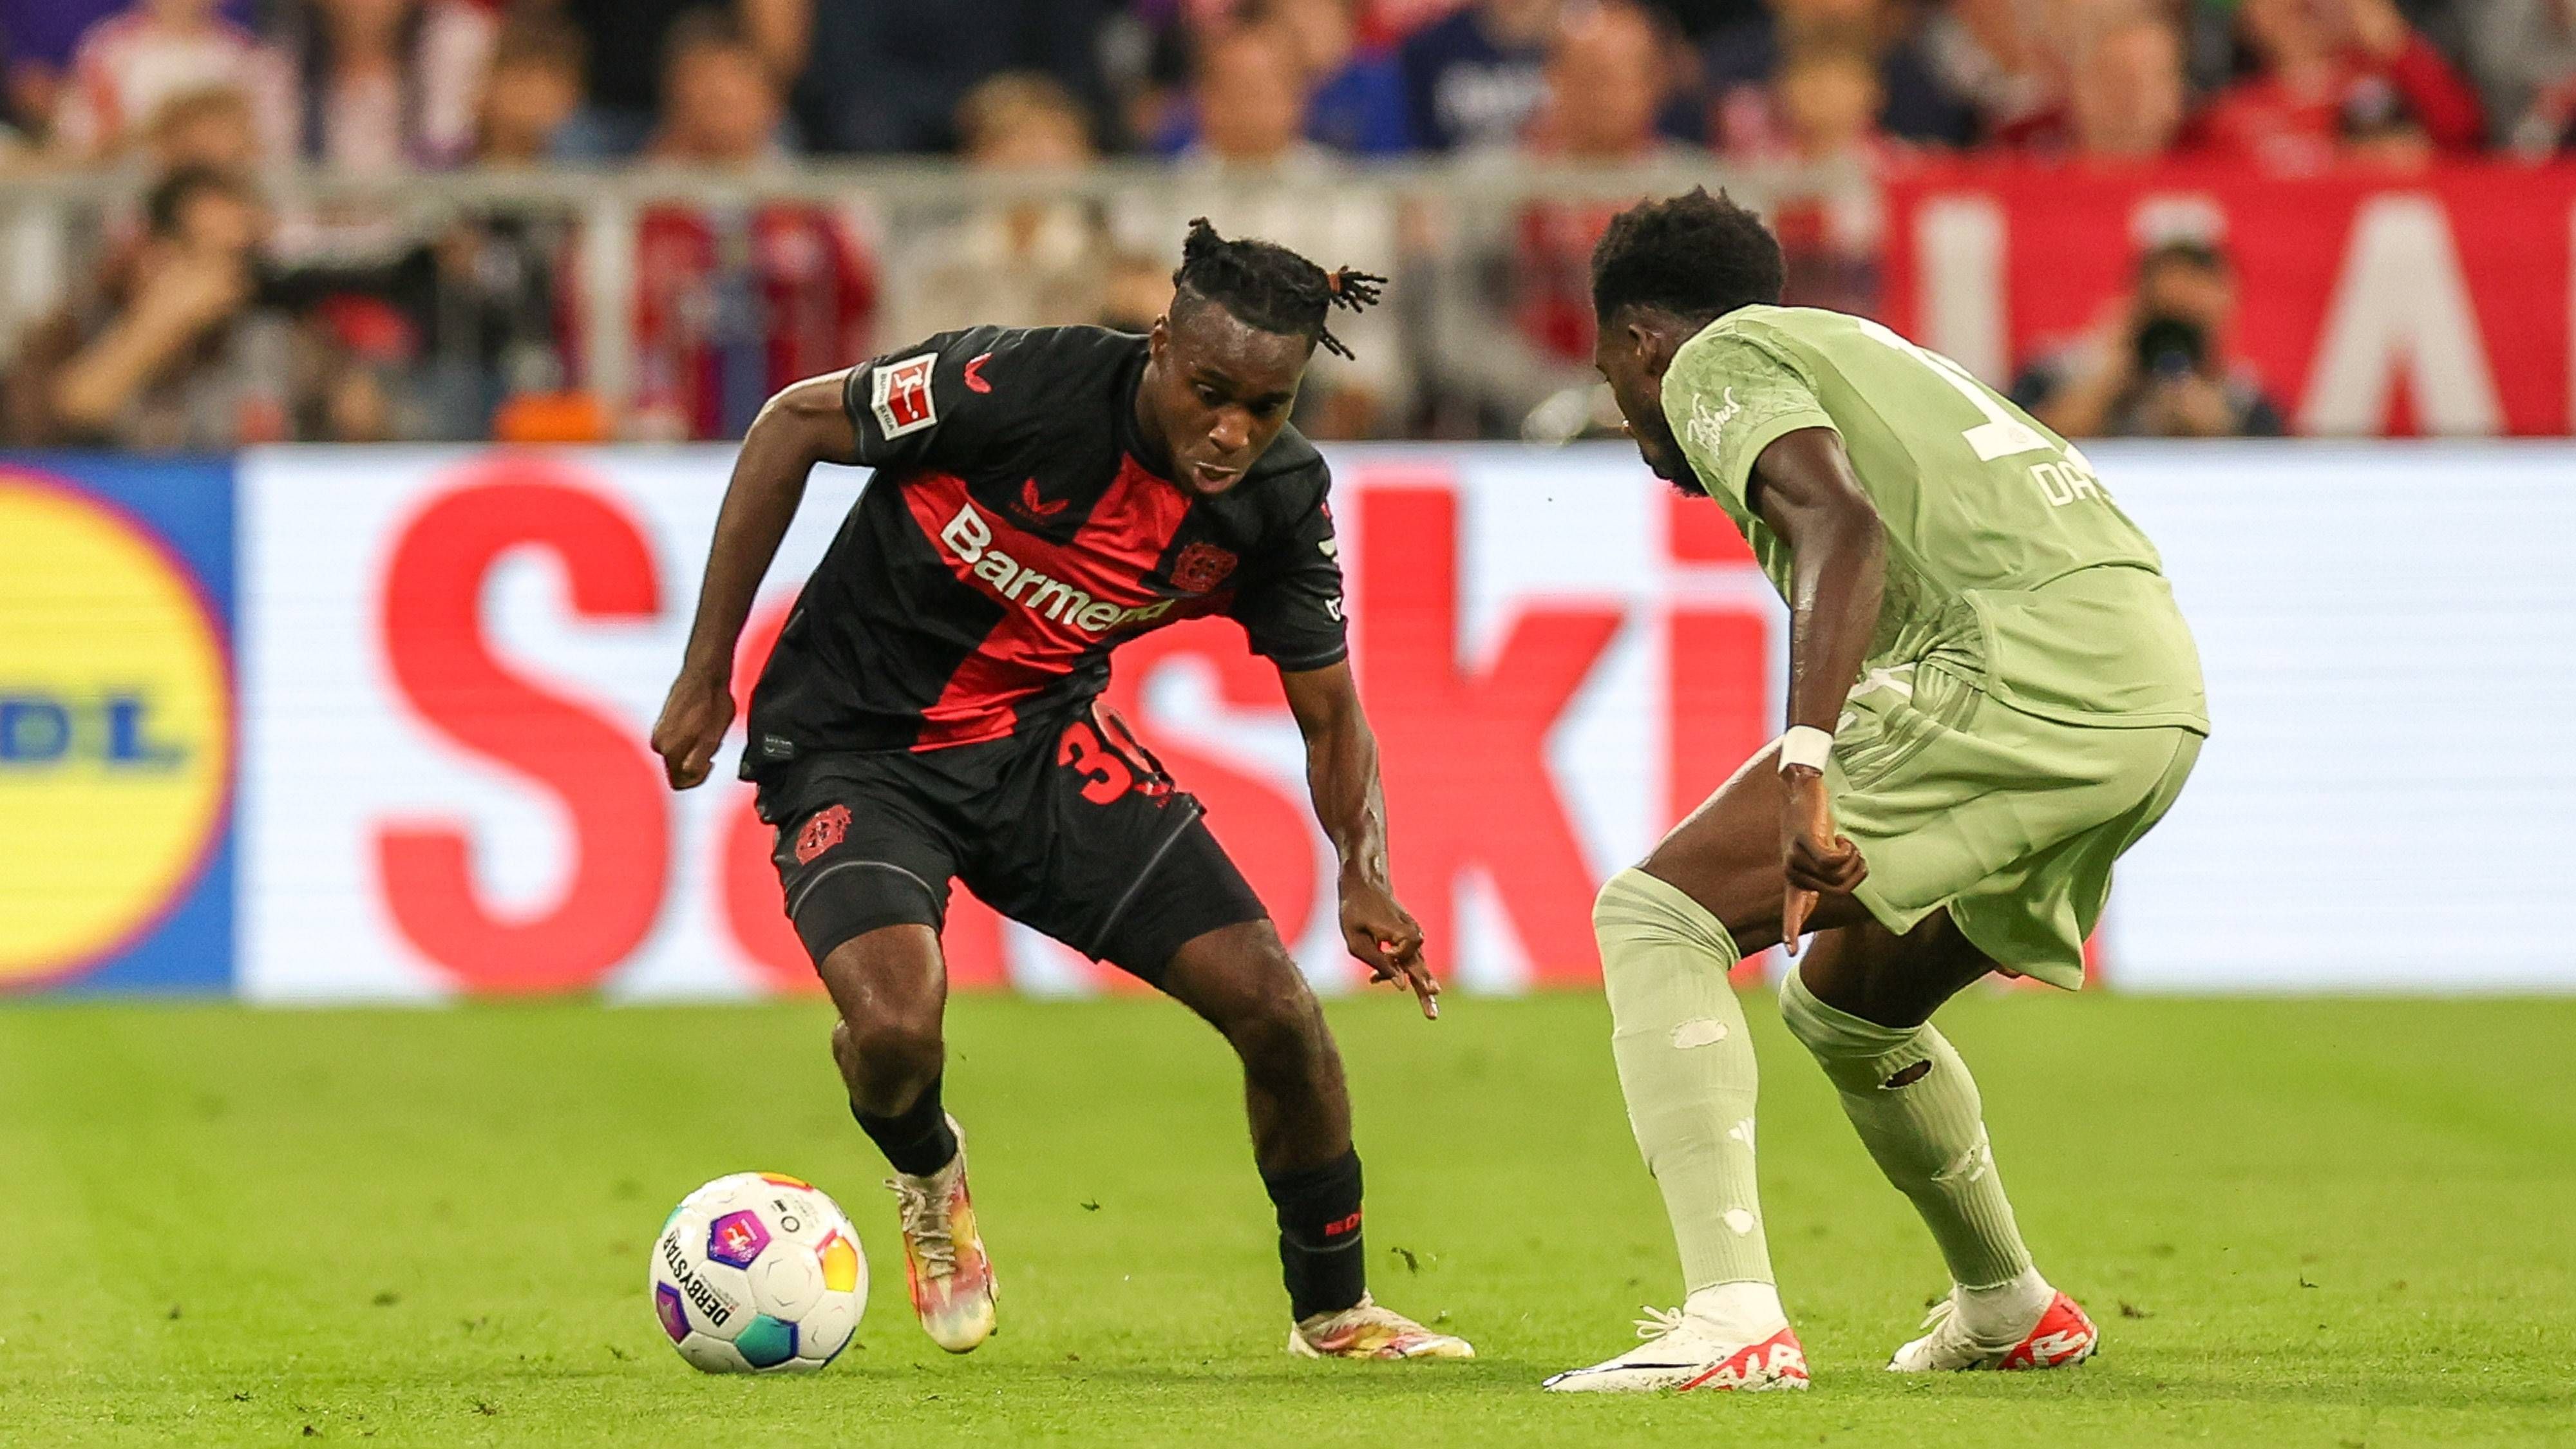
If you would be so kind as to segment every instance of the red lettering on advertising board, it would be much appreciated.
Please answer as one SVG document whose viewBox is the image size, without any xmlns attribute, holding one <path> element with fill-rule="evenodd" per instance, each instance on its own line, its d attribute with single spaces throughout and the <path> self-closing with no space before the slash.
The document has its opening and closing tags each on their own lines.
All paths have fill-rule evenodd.
<svg viewBox="0 0 2576 1449">
<path fill-rule="evenodd" d="M 584 620 L 649 619 L 661 605 L 652 554 L 635 522 L 584 474 L 560 461 L 505 457 L 475 464 L 406 526 L 397 538 L 379 607 L 382 648 L 401 694 L 431 730 L 544 789 L 570 818 L 572 870 L 556 900 L 530 915 L 509 914 L 486 903 L 473 880 L 469 832 L 459 823 L 384 826 L 374 838 L 384 900 L 397 928 L 416 948 L 471 990 L 526 993 L 590 985 L 634 950 L 649 932 L 661 903 L 670 864 L 668 815 L 659 774 L 638 736 L 604 709 L 523 679 L 497 656 L 480 610 L 485 579 L 503 555 L 524 548 L 548 552 L 564 570 L 573 612 Z"/>
<path fill-rule="evenodd" d="M 1445 964 L 1456 949 L 1456 894 L 1462 872 L 1475 867 L 1489 878 L 1539 981 L 1587 980 L 1598 970 L 1589 909 L 1597 883 L 1580 849 L 1547 757 L 1548 736 L 1622 624 L 1623 610 L 1607 605 L 1563 605 L 1522 609 L 1485 660 L 1471 665 L 1460 660 L 1457 500 L 1445 472 L 1379 468 L 1360 492 L 1362 603 L 1357 620 L 1367 702 L 1380 739 L 1389 808 L 1392 858 L 1397 892 L 1423 924 L 1434 962 Z"/>
</svg>

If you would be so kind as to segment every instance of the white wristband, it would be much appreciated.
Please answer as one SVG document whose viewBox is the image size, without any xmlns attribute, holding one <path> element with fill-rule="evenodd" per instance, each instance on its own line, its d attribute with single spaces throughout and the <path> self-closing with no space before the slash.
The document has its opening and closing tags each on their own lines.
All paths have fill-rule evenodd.
<svg viewBox="0 0 2576 1449">
<path fill-rule="evenodd" d="M 1830 732 L 1811 726 L 1797 725 L 1789 727 L 1780 740 L 1779 767 L 1784 771 L 1795 766 L 1803 766 L 1821 771 L 1825 767 L 1834 737 Z"/>
</svg>

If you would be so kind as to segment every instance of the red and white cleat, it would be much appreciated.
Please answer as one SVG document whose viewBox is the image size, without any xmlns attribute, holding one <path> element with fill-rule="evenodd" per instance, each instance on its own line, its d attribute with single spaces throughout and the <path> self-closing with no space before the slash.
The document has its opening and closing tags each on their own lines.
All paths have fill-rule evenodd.
<svg viewBox="0 0 2576 1449">
<path fill-rule="evenodd" d="M 2026 1370 L 2070 1367 L 2092 1356 L 2099 1344 L 2099 1330 L 2076 1302 L 2062 1292 L 2052 1292 L 2052 1299 L 2028 1332 L 2007 1343 L 1980 1342 L 1964 1325 L 1956 1309 L 1956 1289 L 1951 1296 L 1936 1304 L 1923 1322 L 1930 1332 L 1898 1349 L 1888 1366 L 1889 1371 L 1914 1373 L 1983 1370 Z"/>
<path fill-rule="evenodd" d="M 960 1145 L 956 1157 L 938 1172 L 924 1178 L 898 1173 L 885 1184 L 897 1195 L 911 1301 L 927 1335 L 945 1351 L 962 1354 L 975 1349 L 996 1330 L 998 1284 L 979 1234 L 969 1192 L 963 1130 L 952 1116 L 948 1122 Z"/>
<path fill-rule="evenodd" d="M 1648 1308 L 1636 1327 L 1646 1344 L 1593 1366 L 1559 1373 L 1543 1381 L 1543 1389 L 1555 1392 L 1659 1392 L 1804 1390 L 1810 1385 L 1804 1349 L 1793 1330 L 1784 1323 L 1776 1331 L 1752 1343 L 1721 1333 L 1714 1325 L 1682 1312 Z"/>
<path fill-rule="evenodd" d="M 1432 1330 L 1400 1314 L 1375 1304 L 1366 1294 L 1355 1307 L 1333 1313 L 1315 1315 L 1292 1326 L 1287 1351 L 1299 1357 L 1383 1360 L 1426 1358 L 1473 1359 L 1475 1349 L 1464 1339 Z"/>
</svg>

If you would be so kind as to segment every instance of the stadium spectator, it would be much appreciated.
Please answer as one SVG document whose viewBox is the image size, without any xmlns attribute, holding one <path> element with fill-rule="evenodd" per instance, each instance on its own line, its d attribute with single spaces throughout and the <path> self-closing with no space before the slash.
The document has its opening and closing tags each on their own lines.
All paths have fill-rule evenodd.
<svg viewBox="0 0 2576 1449">
<path fill-rule="evenodd" d="M 1310 86 L 1305 134 L 1312 140 L 1341 152 L 1360 155 L 1386 155 L 1404 152 L 1413 144 L 1403 76 L 1391 49 L 1361 42 L 1358 0 L 1271 0 L 1270 13 L 1283 28 Z"/>
<path fill-rule="evenodd" d="M 779 84 L 743 30 L 719 11 L 707 9 L 691 13 L 669 34 L 662 92 L 663 106 L 644 152 L 652 161 L 733 169 L 784 159 L 789 151 L 782 128 L 785 112 Z"/>
<path fill-rule="evenodd" d="M 1102 311 L 1107 264 L 1105 235 L 1093 208 L 1081 202 L 1032 199 L 981 209 L 953 225 L 926 230 L 911 244 L 890 301 L 885 336 L 906 341 L 977 323 L 1016 327 L 1055 326 L 1094 321 Z M 1094 161 L 1088 117 L 1068 91 L 1041 73 L 1006 73 L 979 84 L 963 102 L 957 124 L 968 168 L 990 171 L 1037 172 L 1079 170 Z"/>
<path fill-rule="evenodd" d="M 2033 364 L 2014 382 L 2013 399 L 2065 437 L 2127 436 L 2184 437 L 2269 436 L 2284 432 L 2283 418 L 2251 368 L 2228 351 L 2236 301 L 2233 270 L 2225 255 L 2205 242 L 2177 238 L 2149 248 L 2138 264 L 2134 290 L 2092 337 Z"/>
<path fill-rule="evenodd" d="M 2242 0 L 2236 32 L 2258 68 L 2218 96 L 2204 117 L 2210 144 L 2218 154 L 2287 171 L 2314 171 L 2330 163 L 2340 145 L 2347 106 L 2369 104 L 2367 92 L 2384 87 L 2411 115 L 2434 147 L 2447 151 L 2475 148 L 2483 135 L 2483 115 L 2476 93 L 2429 40 L 2412 28 L 2392 0 Z"/>
<path fill-rule="evenodd" d="M 2483 94 L 2495 141 L 2521 155 L 2542 158 L 2567 147 L 2576 128 L 2576 4 L 2566 0 L 2468 0 L 2467 51 L 2470 67 Z"/>
<path fill-rule="evenodd" d="M 1397 57 L 1406 90 L 1413 144 L 1426 150 L 1501 149 L 1516 145 L 1547 92 L 1548 45 L 1558 20 L 1559 0 L 1473 0 L 1458 10 L 1412 34 L 1402 45 Z"/>
<path fill-rule="evenodd" d="M 2070 149 L 2080 156 L 2104 160 L 2145 160 L 2171 154 L 2184 139 L 2188 112 L 2182 43 L 2169 18 L 2151 9 L 2139 9 L 2115 18 L 2093 35 L 2082 56 L 2067 109 L 2071 124 Z"/>
<path fill-rule="evenodd" d="M 556 7 L 583 33 L 589 65 L 588 107 L 564 138 L 564 145 L 585 156 L 624 156 L 641 148 L 653 134 L 657 113 L 666 103 L 661 91 L 667 72 L 666 58 L 674 28 L 692 12 L 711 11 L 733 22 L 773 78 L 782 86 L 806 65 L 815 0 L 541 0 Z M 830 8 L 845 9 L 852 0 L 843 0 Z"/>
<path fill-rule="evenodd" d="M 99 158 L 121 153 L 162 104 L 175 95 L 212 86 L 233 86 L 251 100 L 262 156 L 274 158 L 291 154 L 295 104 L 292 71 L 280 51 L 219 13 L 216 0 L 136 0 L 130 6 L 93 24 L 81 35 L 55 116 L 54 142 L 78 157 Z"/>
<path fill-rule="evenodd" d="M 1878 301 L 1878 255 L 1884 218 L 1874 181 L 1901 152 L 1880 126 L 1882 68 L 1868 49 L 1854 43 L 1821 38 L 1789 52 L 1774 83 L 1783 130 L 1782 157 L 1827 178 L 1816 192 L 1779 196 L 1768 219 L 1783 249 L 1785 303 L 1867 313 Z"/>
<path fill-rule="evenodd" d="M 256 260 L 264 220 L 258 200 L 245 183 L 208 168 L 186 168 L 159 182 L 146 201 L 146 234 L 139 245 L 116 253 L 86 293 L 30 329 L 8 383 L 9 434 L 21 446 L 95 444 L 142 451 L 211 450 L 292 437 L 292 403 L 283 390 L 290 371 L 287 321 L 258 302 Z"/>
<path fill-rule="evenodd" d="M 299 80 L 301 154 L 314 161 L 361 170 L 453 166 L 472 148 L 476 105 L 492 52 L 496 21 L 489 11 L 472 0 L 303 0 L 290 13 L 291 53 Z"/>
<path fill-rule="evenodd" d="M 1460 430 L 1518 432 L 1527 413 L 1547 397 L 1592 382 L 1591 252 L 1618 205 L 1614 202 L 1535 202 L 1471 234 L 1463 264 L 1444 268 L 1431 351 L 1446 408 L 1466 407 L 1474 420 Z M 1668 140 L 1656 125 L 1671 84 L 1671 35 L 1657 16 L 1629 0 L 1608 0 L 1569 12 L 1551 44 L 1544 101 L 1520 153 L 1530 159 L 1608 167 L 1690 163 L 1703 154 Z"/>
<path fill-rule="evenodd" d="M 1124 201 L 1113 218 L 1114 239 L 1123 254 L 1170 256 L 1193 216 L 1206 215 L 1225 236 L 1267 239 L 1333 266 L 1391 275 L 1397 255 L 1395 217 L 1381 197 L 1347 188 L 1331 155 L 1301 135 L 1306 100 L 1301 74 L 1278 26 L 1238 24 L 1215 33 L 1202 50 L 1194 92 L 1203 130 L 1199 142 L 1177 161 L 1173 185 Z M 1387 308 L 1335 320 L 1334 329 L 1357 353 L 1356 361 L 1318 354 L 1307 374 L 1296 415 L 1299 428 L 1320 437 L 1368 437 L 1402 424 L 1408 393 L 1399 332 Z"/>
<path fill-rule="evenodd" d="M 1879 128 L 1898 138 L 1961 145 L 1973 138 L 1977 119 L 1973 106 L 1946 87 L 1937 75 L 1917 13 L 1875 0 L 1777 0 L 1776 4 L 1715 28 L 1702 48 L 1703 82 L 1710 96 L 1708 137 L 1719 148 L 1735 156 L 1775 155 L 1785 148 L 1775 82 L 1791 52 L 1831 49 L 1875 57 Z"/>
<path fill-rule="evenodd" d="M 953 126 L 959 104 L 977 82 L 1006 71 L 1046 72 L 1090 108 L 1104 105 L 1099 48 L 1102 27 L 1120 7 L 1116 0 L 832 0 L 812 6 L 810 51 L 795 90 L 795 115 L 816 150 L 863 152 L 947 151 L 959 144 Z"/>
<path fill-rule="evenodd" d="M 1294 67 L 1303 100 L 1304 132 L 1309 140 L 1346 154 L 1389 155 L 1410 149 L 1410 132 L 1402 76 L 1391 51 L 1360 45 L 1355 0 L 1243 0 L 1174 16 L 1180 27 L 1162 37 L 1167 52 L 1182 48 L 1194 55 L 1229 30 L 1250 24 L 1272 28 Z M 1177 155 L 1198 143 L 1200 122 L 1194 97 L 1173 94 L 1166 88 L 1140 98 L 1132 110 L 1153 153 Z"/>
<path fill-rule="evenodd" d="M 2166 156 L 2188 147 L 2192 138 L 2183 39 L 2167 14 L 2152 5 L 2120 3 L 2103 10 L 2081 12 L 2067 32 L 2065 45 L 2049 47 L 2043 70 L 2048 75 L 2064 72 L 2064 82 L 2039 82 L 2025 108 L 1995 129 L 1995 143 L 2053 156 L 2075 156 L 2098 162 L 2136 162 Z"/>
<path fill-rule="evenodd" d="M 1952 0 L 1924 13 L 1919 32 L 1922 56 L 1939 90 L 1965 104 L 1972 119 L 1968 128 L 1973 145 L 2019 146 L 2034 127 L 2049 131 L 2062 119 L 2074 65 L 2070 57 L 2077 48 L 2071 32 L 2087 17 L 2099 18 L 2099 10 L 2079 0 Z"/>
<path fill-rule="evenodd" d="M 775 201 L 744 208 L 650 207 L 637 220 L 636 431 L 649 437 L 714 439 L 739 436 L 766 397 L 795 380 L 840 367 L 868 354 L 876 296 L 875 268 L 846 221 L 830 209 L 808 203 Z M 665 89 L 668 105 L 650 151 L 653 159 L 723 170 L 754 169 L 783 157 L 779 136 L 784 104 L 780 88 L 745 32 L 718 11 L 689 16 L 671 32 Z"/>
<path fill-rule="evenodd" d="M 201 167 L 229 173 L 244 173 L 259 161 L 259 140 L 250 100 L 240 89 L 227 83 L 173 94 L 156 108 L 142 130 L 142 149 L 152 175 L 165 176 L 187 167 Z"/>
<path fill-rule="evenodd" d="M 541 210 L 501 207 L 464 215 L 398 260 L 383 291 L 405 316 L 418 344 L 408 391 L 410 436 L 440 440 L 591 441 L 611 433 L 593 398 L 572 388 L 560 327 L 574 300 L 561 294 L 572 231 L 568 216 Z M 482 167 L 511 168 L 542 163 L 581 104 L 582 39 L 578 31 L 553 11 L 533 7 L 510 14 L 494 38 L 491 65 L 477 105 L 472 162 Z"/>
<path fill-rule="evenodd" d="M 1889 144 L 1879 122 L 1883 97 L 1880 72 L 1867 48 L 1827 41 L 1794 50 L 1784 56 L 1773 86 L 1787 155 L 1804 165 L 1819 166 L 1842 163 L 1874 165 Z"/>
<path fill-rule="evenodd" d="M 584 47 L 580 33 L 546 10 L 532 10 L 511 16 L 495 36 L 489 66 L 477 100 L 473 160 L 484 166 L 531 165 L 555 154 L 562 131 L 581 108 L 583 93 Z"/>
<path fill-rule="evenodd" d="M 125 8 L 129 0 L 0 0 L 0 123 L 13 124 L 32 140 L 42 140 L 59 109 L 79 38 L 94 25 Z M 251 0 L 220 0 L 216 13 L 237 25 L 249 26 L 255 8 Z"/>
</svg>

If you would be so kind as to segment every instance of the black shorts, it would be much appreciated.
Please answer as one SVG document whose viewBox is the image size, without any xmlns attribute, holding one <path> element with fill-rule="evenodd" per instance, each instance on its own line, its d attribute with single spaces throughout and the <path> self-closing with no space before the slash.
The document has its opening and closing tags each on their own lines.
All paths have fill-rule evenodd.
<svg viewBox="0 0 2576 1449">
<path fill-rule="evenodd" d="M 1260 901 L 1205 825 L 1199 801 L 1182 791 L 1115 716 L 1094 706 L 1060 729 L 925 752 L 815 753 L 760 772 L 758 814 L 778 830 L 774 854 L 788 915 L 813 961 L 866 931 L 905 922 L 942 928 L 952 877 L 1000 913 L 1153 983 L 1182 944 L 1211 930 L 1267 917 Z"/>
</svg>

